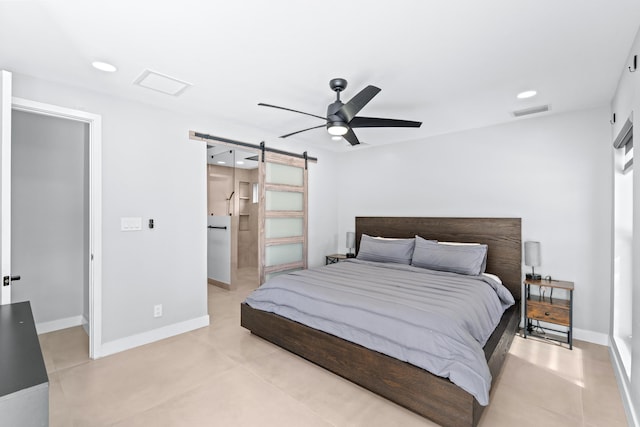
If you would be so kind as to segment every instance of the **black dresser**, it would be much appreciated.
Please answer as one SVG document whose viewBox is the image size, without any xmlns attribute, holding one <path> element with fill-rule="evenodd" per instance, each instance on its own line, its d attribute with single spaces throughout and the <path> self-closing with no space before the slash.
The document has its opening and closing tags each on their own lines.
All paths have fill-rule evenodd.
<svg viewBox="0 0 640 427">
<path fill-rule="evenodd" d="M 0 426 L 19 426 L 23 427 L 40 426 L 48 426 L 49 414 L 49 389 L 48 378 L 29 301 L 0 306 Z"/>
</svg>

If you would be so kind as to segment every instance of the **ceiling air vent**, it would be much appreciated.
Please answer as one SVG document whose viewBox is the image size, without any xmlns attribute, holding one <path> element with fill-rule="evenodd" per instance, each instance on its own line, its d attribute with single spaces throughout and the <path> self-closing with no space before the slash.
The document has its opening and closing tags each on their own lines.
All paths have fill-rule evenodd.
<svg viewBox="0 0 640 427">
<path fill-rule="evenodd" d="M 178 96 L 184 92 L 192 84 L 148 69 L 147 69 L 133 82 L 137 85 L 166 94 L 174 96 Z"/>
<path fill-rule="evenodd" d="M 513 116 L 518 117 L 545 112 L 550 110 L 550 105 L 541 105 L 543 106 L 538 106 L 520 110 L 517 110 L 512 112 Z"/>
</svg>

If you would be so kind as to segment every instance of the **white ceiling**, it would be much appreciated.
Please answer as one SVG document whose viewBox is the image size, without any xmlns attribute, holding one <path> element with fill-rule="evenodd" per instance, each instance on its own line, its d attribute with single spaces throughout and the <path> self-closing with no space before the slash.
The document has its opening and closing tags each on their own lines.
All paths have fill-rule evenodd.
<svg viewBox="0 0 640 427">
<path fill-rule="evenodd" d="M 243 130 L 236 135 L 218 135 L 250 142 L 277 141 L 277 136 L 323 123 L 312 117 L 256 106 L 261 101 L 324 116 L 335 95 L 328 87 L 329 79 L 340 76 L 350 82 L 341 99 L 348 100 L 369 83 L 383 89 L 362 111 L 359 115 L 423 121 L 421 129 L 356 129 L 361 141 L 374 145 L 421 139 L 429 136 L 517 120 L 511 111 L 550 103 L 551 114 L 609 104 L 640 23 L 639 0 L 463 0 L 449 1 L 421 0 L 316 2 L 288 0 L 198 1 L 93 1 L 67 1 L 0 1 L 0 68 L 192 114 L 203 115 Z M 132 84 L 147 68 L 193 84 L 177 98 Z M 290 139 L 337 151 L 349 149 L 344 142 L 331 141 L 326 131 L 318 128 Z M 98 71 L 89 65 L 96 60 L 108 61 L 119 68 L 113 75 Z M 535 88 L 539 95 L 529 100 L 516 100 L 517 92 Z"/>
</svg>

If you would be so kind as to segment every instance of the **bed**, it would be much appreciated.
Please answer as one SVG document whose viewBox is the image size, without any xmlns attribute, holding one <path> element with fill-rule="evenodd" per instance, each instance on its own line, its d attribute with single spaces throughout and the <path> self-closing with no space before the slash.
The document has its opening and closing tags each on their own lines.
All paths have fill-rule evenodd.
<svg viewBox="0 0 640 427">
<path fill-rule="evenodd" d="M 243 303 L 241 307 L 241 324 L 255 334 L 311 361 L 376 393 L 444 426 L 476 426 L 484 407 L 469 393 L 446 378 L 434 375 L 419 367 L 267 311 L 260 310 Z M 492 378 L 497 378 L 520 321 L 521 275 L 521 222 L 519 218 L 418 218 L 396 217 L 357 217 L 356 222 L 356 243 L 358 252 L 362 235 L 398 238 L 412 238 L 416 235 L 440 241 L 481 243 L 488 245 L 488 256 L 486 262 L 486 272 L 498 275 L 516 301 L 501 317 L 497 326 L 482 349 Z"/>
</svg>

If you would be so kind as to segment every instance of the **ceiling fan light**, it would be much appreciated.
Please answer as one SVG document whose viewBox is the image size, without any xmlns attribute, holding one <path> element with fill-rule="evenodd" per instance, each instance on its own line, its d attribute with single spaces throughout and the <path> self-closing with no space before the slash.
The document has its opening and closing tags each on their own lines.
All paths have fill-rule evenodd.
<svg viewBox="0 0 640 427">
<path fill-rule="evenodd" d="M 345 135 L 348 131 L 349 130 L 347 126 L 344 122 L 330 122 L 327 127 L 329 135 L 330 134 L 336 136 L 340 136 Z"/>
</svg>

